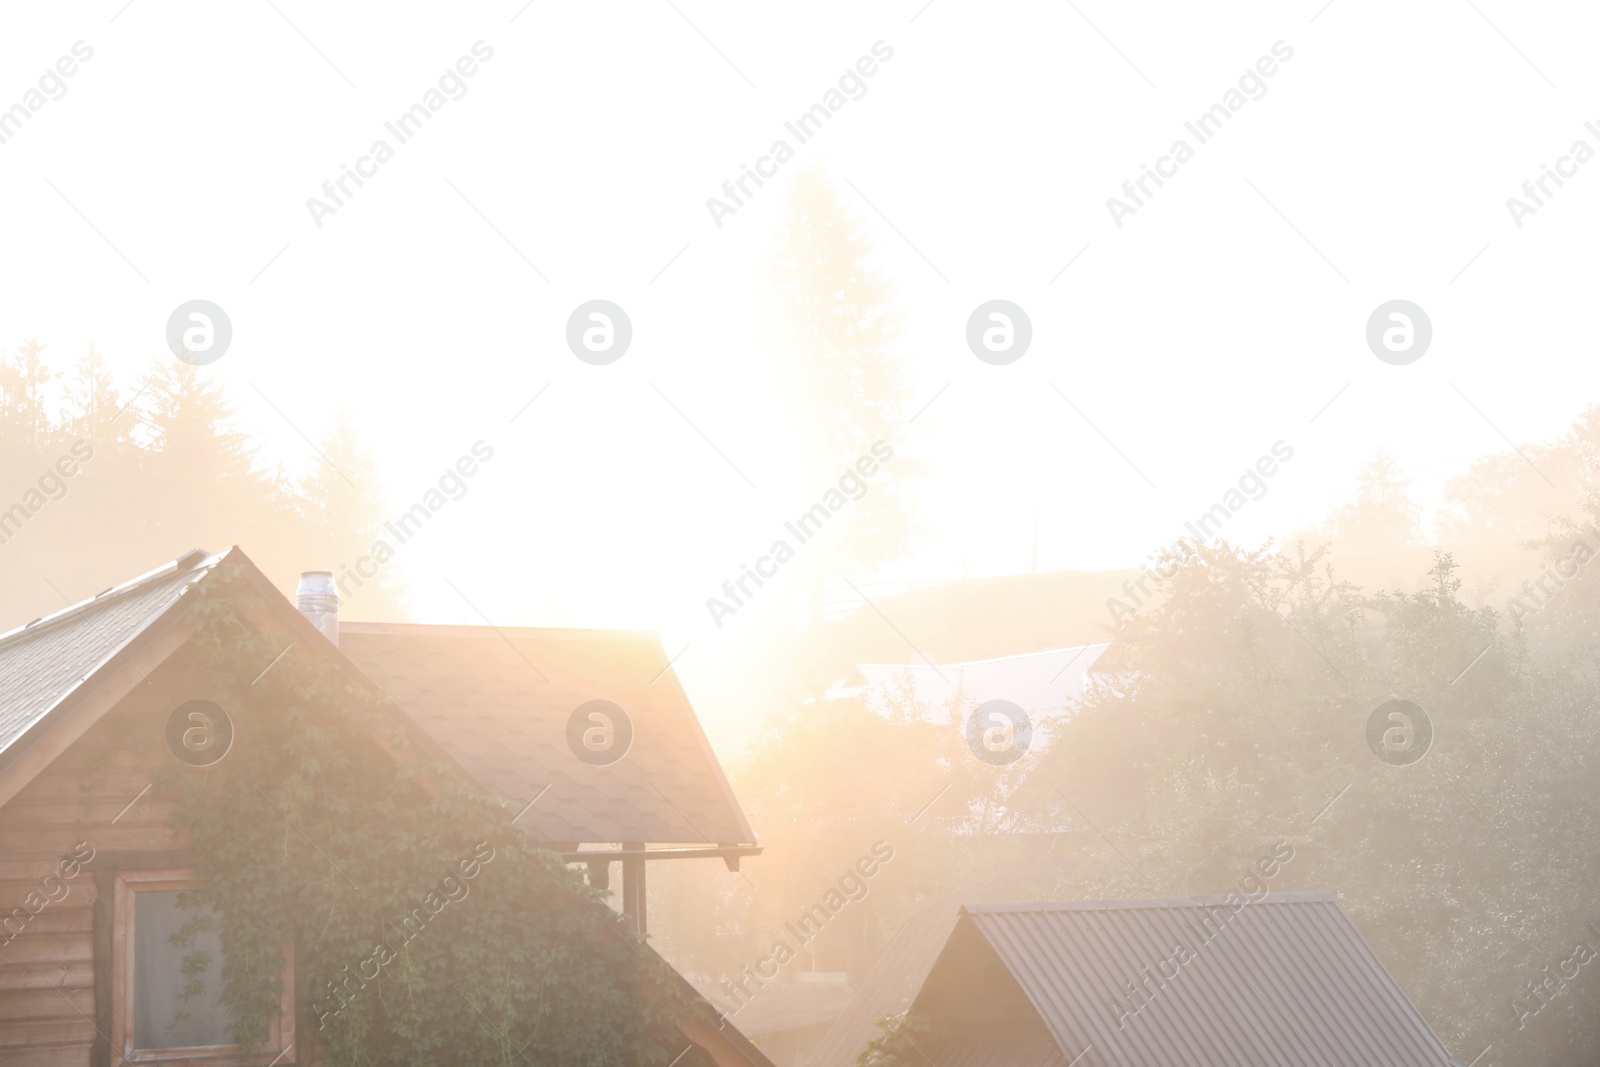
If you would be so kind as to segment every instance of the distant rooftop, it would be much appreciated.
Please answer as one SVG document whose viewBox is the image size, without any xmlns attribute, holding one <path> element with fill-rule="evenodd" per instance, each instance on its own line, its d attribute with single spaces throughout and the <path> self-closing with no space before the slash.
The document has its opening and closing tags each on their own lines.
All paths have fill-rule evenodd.
<svg viewBox="0 0 1600 1067">
<path fill-rule="evenodd" d="M 825 694 L 825 699 L 863 698 L 873 712 L 887 716 L 900 689 L 908 683 L 935 723 L 949 723 L 951 705 L 958 699 L 965 710 L 991 699 L 1004 699 L 1016 704 L 1037 721 L 1070 715 L 1085 686 L 1090 672 L 1109 644 L 1092 644 L 955 663 L 931 664 L 918 659 L 903 663 L 864 663 L 855 665 L 848 675 L 834 684 Z"/>
<path fill-rule="evenodd" d="M 1045 1063 L 1097 1067 L 1279 1067 L 1286 1064 L 1337 1067 L 1454 1067 L 1458 1065 L 1329 893 L 1278 894 L 1238 907 L 1243 898 L 1206 897 L 1153 900 L 971 904 L 963 906 L 959 923 L 911 1009 L 954 1030 L 954 1036 L 924 1050 L 939 1064 L 1009 1063 L 1018 1056 Z"/>
</svg>

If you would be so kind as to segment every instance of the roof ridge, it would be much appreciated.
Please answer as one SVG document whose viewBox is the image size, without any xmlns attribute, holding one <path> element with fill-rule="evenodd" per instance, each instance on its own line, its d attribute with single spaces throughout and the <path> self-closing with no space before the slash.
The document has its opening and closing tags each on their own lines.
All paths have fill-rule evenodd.
<svg viewBox="0 0 1600 1067">
<path fill-rule="evenodd" d="M 0 634 L 0 647 L 5 647 L 24 638 L 39 634 L 82 614 L 87 608 L 111 603 L 151 586 L 184 573 L 195 572 L 215 565 L 226 553 L 208 554 L 198 548 L 168 563 L 125 582 L 108 588 L 95 595 Z"/>
<path fill-rule="evenodd" d="M 933 670 L 937 671 L 940 666 L 947 669 L 958 668 L 1034 657 L 1049 656 L 1098 647 L 1109 647 L 1110 642 L 1092 642 L 1084 644 L 1067 646 L 972 660 L 952 661 L 937 666 L 923 663 L 901 663 L 865 662 L 853 664 L 853 669 L 859 669 L 863 667 L 874 667 L 898 669 Z"/>
<path fill-rule="evenodd" d="M 379 622 L 340 620 L 340 634 L 404 636 L 465 637 L 487 637 L 502 638 L 506 634 L 570 635 L 587 637 L 602 636 L 635 639 L 647 638 L 660 643 L 659 632 L 654 630 L 599 627 L 555 627 L 473 624 L 450 624 L 407 622 Z"/>
<path fill-rule="evenodd" d="M 1141 899 L 1123 899 L 1080 901 L 979 902 L 962 904 L 960 909 L 967 914 L 1080 911 L 1143 910 L 1166 908 L 1207 907 L 1226 904 L 1241 894 Z M 1271 894 L 1250 902 L 1252 906 L 1271 904 L 1337 902 L 1337 896 L 1331 891 L 1300 891 Z"/>
<path fill-rule="evenodd" d="M 1015 660 L 1026 658 L 1058 655 L 1076 651 L 1080 653 L 1086 649 L 1098 647 L 1109 647 L 1110 642 L 1091 642 L 1086 644 L 1064 646 L 1060 647 L 979 659 L 953 662 L 945 665 L 951 667 L 961 667 Z"/>
</svg>

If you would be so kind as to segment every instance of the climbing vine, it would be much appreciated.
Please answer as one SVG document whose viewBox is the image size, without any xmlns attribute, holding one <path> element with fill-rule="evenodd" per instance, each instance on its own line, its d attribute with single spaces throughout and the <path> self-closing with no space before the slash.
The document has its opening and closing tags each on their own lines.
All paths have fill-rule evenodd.
<svg viewBox="0 0 1600 1067">
<path fill-rule="evenodd" d="M 221 999 L 237 1021 L 236 1040 L 263 1047 L 282 995 L 282 976 L 292 954 L 303 1027 L 296 1043 L 321 1042 L 326 1067 L 546 1064 L 669 1064 L 687 1044 L 676 1027 L 704 1008 L 580 878 L 511 819 L 511 814 L 429 753 L 387 698 L 360 685 L 325 658 L 288 655 L 234 611 L 245 581 L 222 567 L 191 594 L 213 698 L 234 720 L 233 751 L 213 768 L 173 768 L 161 785 L 179 800 L 174 819 L 192 840 L 201 887 L 193 896 L 215 919 L 198 912 L 191 927 L 215 920 L 223 949 Z"/>
<path fill-rule="evenodd" d="M 932 1026 L 926 1019 L 912 1018 L 909 1011 L 875 1020 L 875 1026 L 882 1032 L 870 1041 L 864 1050 L 857 1055 L 855 1062 L 859 1067 L 917 1067 L 927 1061 L 917 1045 L 932 1046 L 934 1034 Z"/>
</svg>

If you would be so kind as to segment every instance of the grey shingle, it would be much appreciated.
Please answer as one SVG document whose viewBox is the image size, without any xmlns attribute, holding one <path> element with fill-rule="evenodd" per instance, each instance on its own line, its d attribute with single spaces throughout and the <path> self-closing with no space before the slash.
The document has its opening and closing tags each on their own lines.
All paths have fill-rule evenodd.
<svg viewBox="0 0 1600 1067">
<path fill-rule="evenodd" d="M 114 656 L 177 601 L 182 592 L 215 565 L 219 556 L 200 560 L 192 555 L 67 609 L 0 636 L 0 754 L 4 754 L 86 678 Z"/>
</svg>

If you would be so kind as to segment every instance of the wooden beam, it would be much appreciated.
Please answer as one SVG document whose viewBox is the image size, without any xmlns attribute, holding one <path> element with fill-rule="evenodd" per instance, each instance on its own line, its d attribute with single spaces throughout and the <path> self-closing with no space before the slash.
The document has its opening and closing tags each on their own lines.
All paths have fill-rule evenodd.
<svg viewBox="0 0 1600 1067">
<path fill-rule="evenodd" d="M 587 867 L 587 879 L 589 885 L 599 891 L 604 892 L 609 889 L 609 875 L 610 861 L 603 859 L 590 859 L 586 861 Z"/>
<path fill-rule="evenodd" d="M 623 911 L 631 929 L 640 936 L 647 934 L 647 905 L 646 864 L 642 855 L 644 851 L 642 843 L 625 843 L 622 862 L 623 882 Z"/>
<path fill-rule="evenodd" d="M 719 846 L 692 848 L 647 848 L 630 845 L 622 849 L 603 849 L 592 850 L 560 849 L 563 860 L 568 863 L 586 863 L 592 860 L 615 860 L 637 857 L 646 861 L 678 859 L 722 858 L 730 871 L 739 870 L 739 860 L 743 857 L 760 855 L 763 851 L 762 846 Z"/>
<path fill-rule="evenodd" d="M 702 1018 L 697 1018 L 680 1027 L 680 1032 L 695 1046 L 708 1056 L 717 1067 L 752 1067 L 757 1064 L 767 1067 L 771 1067 L 771 1061 L 762 1056 L 759 1060 L 747 1053 L 727 1033 L 725 1028 L 733 1025 L 724 1020 L 724 1027 L 719 1027 Z M 748 1046 L 748 1039 L 743 1040 Z"/>
</svg>

